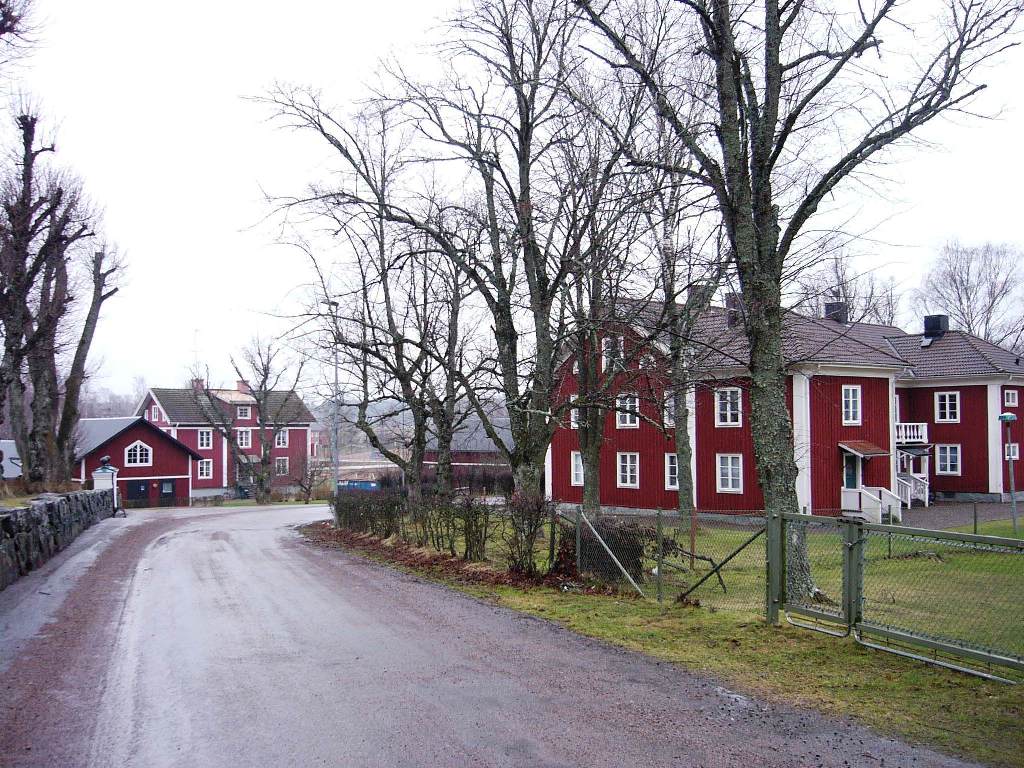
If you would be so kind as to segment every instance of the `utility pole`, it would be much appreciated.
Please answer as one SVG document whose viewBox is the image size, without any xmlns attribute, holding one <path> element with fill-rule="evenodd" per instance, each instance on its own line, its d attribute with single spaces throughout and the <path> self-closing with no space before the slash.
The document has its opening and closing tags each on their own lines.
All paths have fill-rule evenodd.
<svg viewBox="0 0 1024 768">
<path fill-rule="evenodd" d="M 337 316 L 337 309 L 339 305 L 337 301 L 326 299 L 321 303 L 329 307 L 331 315 L 333 334 L 331 338 L 331 343 L 333 350 L 333 365 L 332 418 L 331 443 L 333 486 L 333 493 L 337 496 L 340 479 L 339 437 L 338 428 L 340 420 L 339 389 L 338 333 Z"/>
</svg>

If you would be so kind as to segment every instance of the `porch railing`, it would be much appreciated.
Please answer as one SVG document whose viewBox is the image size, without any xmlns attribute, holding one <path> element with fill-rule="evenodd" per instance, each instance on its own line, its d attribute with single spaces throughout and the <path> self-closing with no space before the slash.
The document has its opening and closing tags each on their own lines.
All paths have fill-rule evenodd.
<svg viewBox="0 0 1024 768">
<path fill-rule="evenodd" d="M 900 422 L 896 424 L 896 442 L 899 444 L 924 444 L 928 443 L 928 423 L 906 423 Z"/>
</svg>

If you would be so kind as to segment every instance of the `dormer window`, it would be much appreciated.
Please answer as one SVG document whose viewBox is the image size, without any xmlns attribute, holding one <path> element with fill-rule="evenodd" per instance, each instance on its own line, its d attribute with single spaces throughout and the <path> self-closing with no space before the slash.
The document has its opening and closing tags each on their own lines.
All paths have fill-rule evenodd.
<svg viewBox="0 0 1024 768">
<path fill-rule="evenodd" d="M 151 421 L 155 422 L 159 422 L 161 419 L 161 408 L 157 405 L 153 405 L 151 408 Z"/>
<path fill-rule="evenodd" d="M 150 446 L 140 441 L 136 441 L 128 446 L 125 450 L 125 459 L 124 463 L 126 467 L 133 467 L 152 466 L 152 450 Z"/>
<path fill-rule="evenodd" d="M 251 418 L 251 406 L 237 406 L 236 413 L 237 418 L 241 420 L 247 420 Z"/>
</svg>

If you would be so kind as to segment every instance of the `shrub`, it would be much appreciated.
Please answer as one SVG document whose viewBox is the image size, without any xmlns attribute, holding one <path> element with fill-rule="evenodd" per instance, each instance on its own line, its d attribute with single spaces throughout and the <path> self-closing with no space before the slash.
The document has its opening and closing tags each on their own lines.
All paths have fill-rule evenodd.
<svg viewBox="0 0 1024 768">
<path fill-rule="evenodd" d="M 536 543 L 545 523 L 552 515 L 553 505 L 540 494 L 517 493 L 510 498 L 506 505 L 505 525 L 502 532 L 506 550 L 509 571 L 532 577 L 537 575 L 535 552 Z"/>
<path fill-rule="evenodd" d="M 652 531 L 638 522 L 612 518 L 600 518 L 593 522 L 595 530 L 631 577 L 638 582 L 643 579 L 644 572 L 643 561 L 645 545 L 652 537 Z M 590 572 L 604 581 L 615 582 L 623 579 L 622 572 L 584 522 L 581 538 L 580 551 L 580 560 L 583 570 Z"/>
</svg>

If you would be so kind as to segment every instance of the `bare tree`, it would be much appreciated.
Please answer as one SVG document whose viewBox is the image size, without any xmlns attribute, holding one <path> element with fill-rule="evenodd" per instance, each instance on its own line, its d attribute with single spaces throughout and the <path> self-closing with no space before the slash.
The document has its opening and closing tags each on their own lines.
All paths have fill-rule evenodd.
<svg viewBox="0 0 1024 768">
<path fill-rule="evenodd" d="M 87 362 L 103 304 L 117 292 L 116 278 L 122 266 L 116 256 L 101 249 L 86 258 L 81 246 L 93 235 L 96 216 L 84 202 L 77 181 L 41 162 L 53 152 L 53 146 L 38 142 L 38 116 L 26 112 L 16 117 L 21 143 L 20 168 L 8 178 L 2 190 L 3 214 L 0 224 L 0 322 L 5 344 L 0 367 L 0 419 L 5 399 L 24 464 L 26 480 L 34 487 L 69 480 L 74 457 L 73 439 L 79 416 L 79 400 L 87 375 Z"/>
<path fill-rule="evenodd" d="M 1020 0 L 946 0 L 939 21 L 929 21 L 921 4 L 882 0 L 853 9 L 811 0 L 792 2 L 735 3 L 730 0 L 574 0 L 610 49 L 601 55 L 615 67 L 631 71 L 694 162 L 677 171 L 705 185 L 717 200 L 744 302 L 743 322 L 750 349 L 752 428 L 758 474 L 769 516 L 798 510 L 792 428 L 785 397 L 786 363 L 782 350 L 783 272 L 807 241 L 809 222 L 850 177 L 878 158 L 884 150 L 946 112 L 963 109 L 984 87 L 976 79 L 988 61 L 1015 43 L 1010 36 L 1022 11 Z M 790 589 L 801 594 L 814 588 L 807 569 L 792 561 Z M 893 72 L 870 60 L 883 51 L 907 55 Z"/>
<path fill-rule="evenodd" d="M 251 479 L 257 504 L 269 503 L 274 474 L 272 451 L 278 435 L 306 411 L 296 392 L 300 382 L 304 363 L 287 360 L 277 344 L 254 338 L 230 363 L 244 389 L 242 393 L 209 387 L 209 369 L 192 369 L 192 396 L 206 423 L 220 434 L 228 447 L 240 478 Z M 252 443 L 250 447 L 241 447 L 235 427 L 235 397 L 240 394 L 244 397 L 239 402 L 254 409 L 257 427 L 251 431 Z M 256 454 L 246 453 L 252 449 L 258 449 Z"/>
<path fill-rule="evenodd" d="M 314 459 L 306 452 L 295 467 L 290 469 L 289 478 L 300 491 L 304 504 L 309 504 L 317 490 L 323 487 L 330 479 L 331 465 Z M 331 493 L 335 492 L 331 488 Z"/>
<path fill-rule="evenodd" d="M 976 246 L 966 246 L 954 240 L 945 244 L 923 279 L 915 297 L 917 304 L 925 314 L 938 313 L 949 315 L 954 326 L 996 344 L 1018 351 L 1024 351 L 1024 273 L 1021 269 L 1022 252 L 1010 245 L 987 243 Z"/>
<path fill-rule="evenodd" d="M 872 272 L 859 272 L 854 269 L 852 257 L 848 253 L 842 251 L 830 255 L 816 268 L 805 270 L 796 277 L 799 309 L 813 317 L 824 317 L 826 303 L 841 303 L 845 305 L 849 322 L 866 322 L 894 326 L 898 323 L 901 301 L 901 295 L 893 278 L 882 279 Z"/>
</svg>

